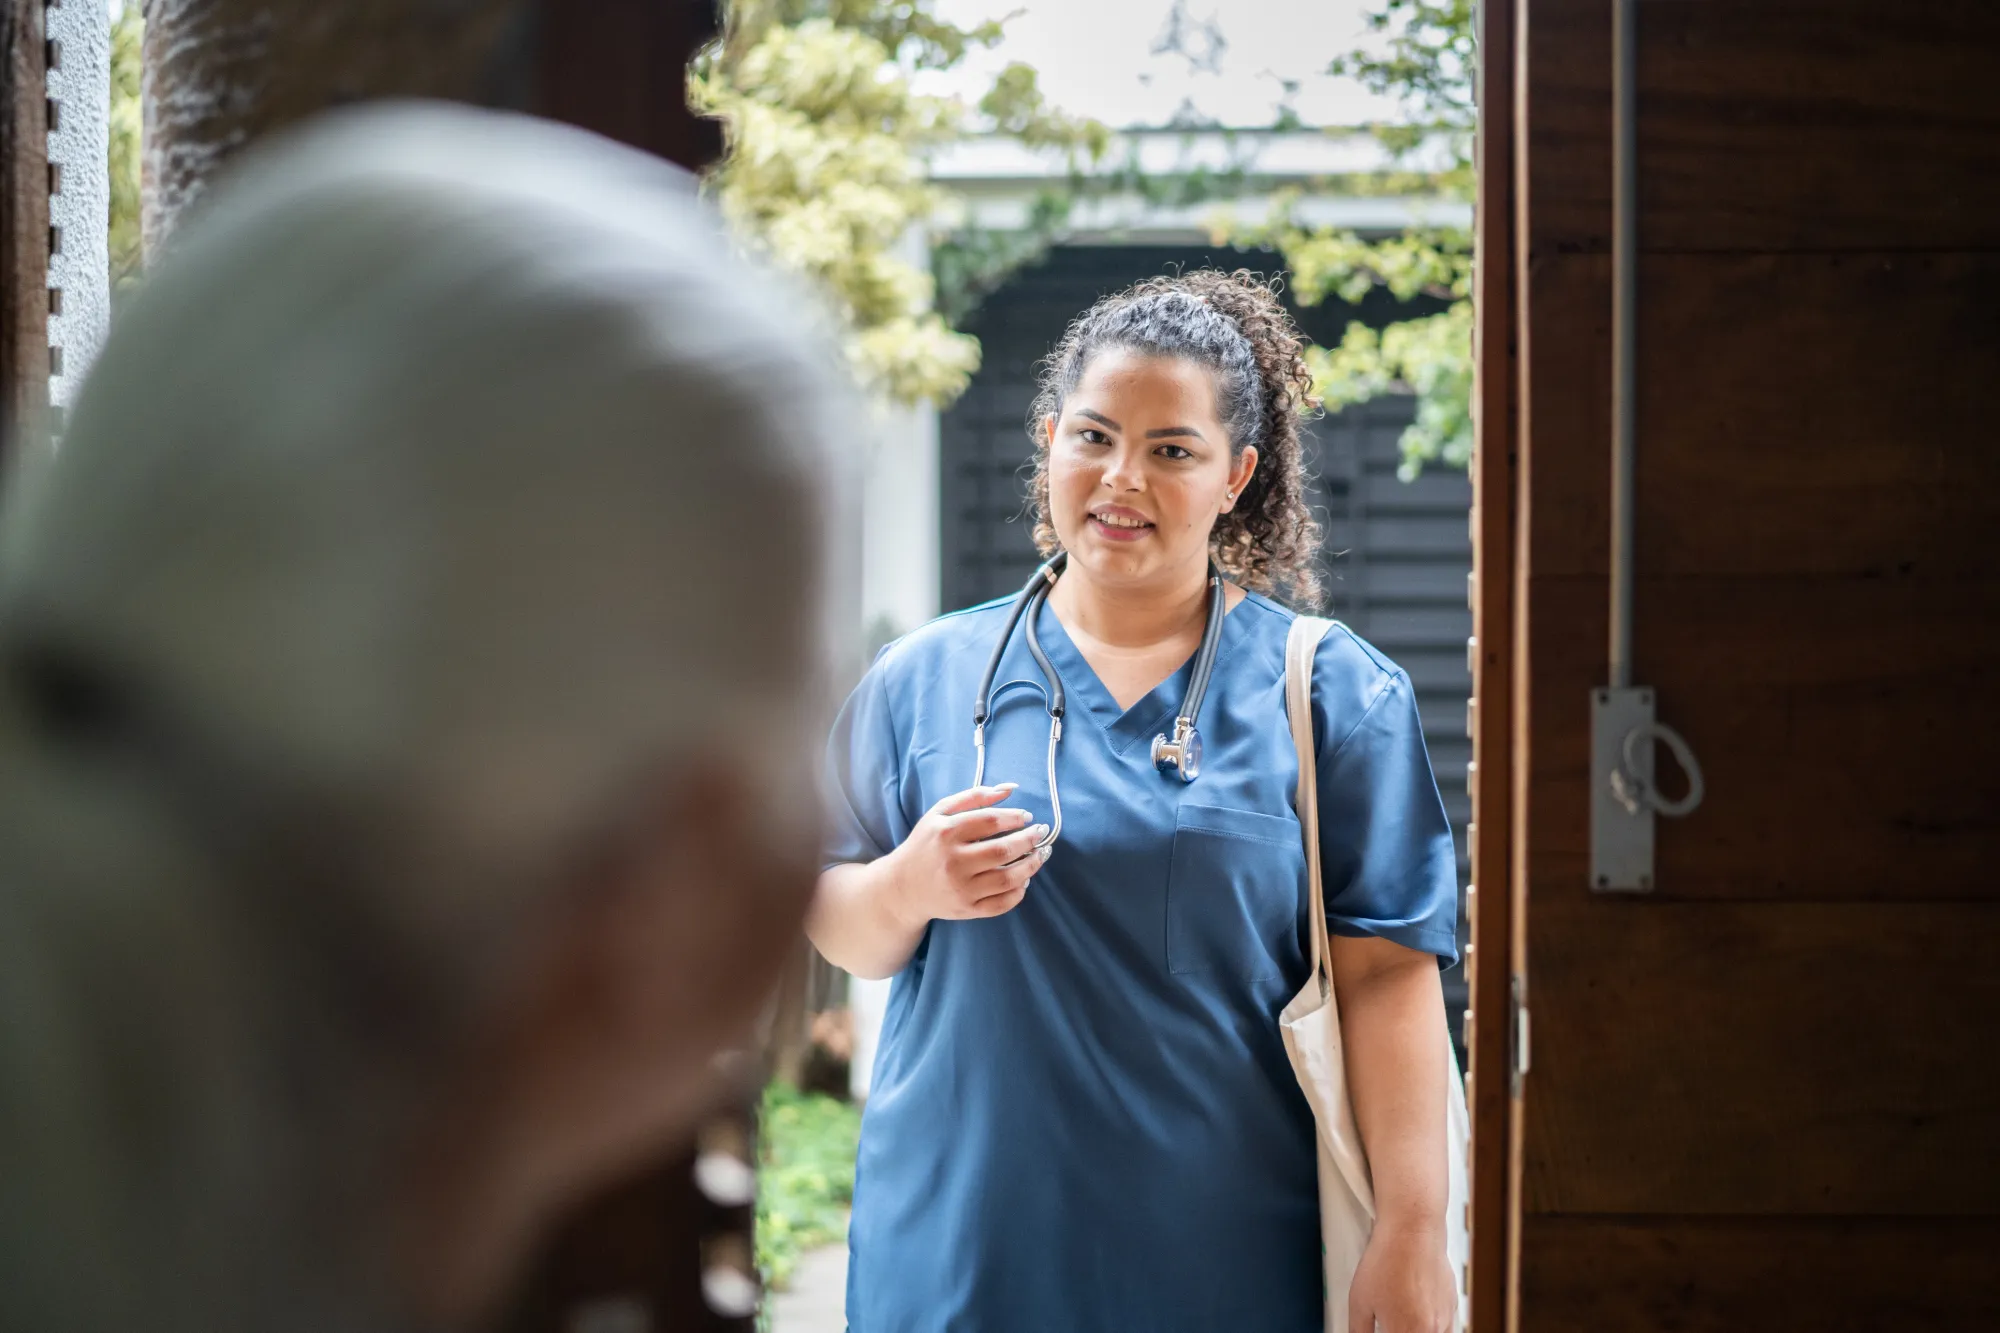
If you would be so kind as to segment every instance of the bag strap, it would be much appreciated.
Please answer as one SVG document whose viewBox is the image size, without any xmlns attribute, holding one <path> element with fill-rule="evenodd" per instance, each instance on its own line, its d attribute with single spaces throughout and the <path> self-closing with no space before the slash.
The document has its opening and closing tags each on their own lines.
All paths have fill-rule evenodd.
<svg viewBox="0 0 2000 1333">
<path fill-rule="evenodd" d="M 1317 770 L 1311 702 L 1313 668 L 1317 647 L 1334 622 L 1324 618 L 1297 616 L 1290 627 L 1286 648 L 1286 706 L 1298 762 L 1298 782 L 1294 805 L 1302 827 L 1308 870 L 1311 969 L 1324 989 L 1331 985 L 1330 962 L 1327 956 L 1327 925 L 1324 901 L 1317 805 Z"/>
</svg>

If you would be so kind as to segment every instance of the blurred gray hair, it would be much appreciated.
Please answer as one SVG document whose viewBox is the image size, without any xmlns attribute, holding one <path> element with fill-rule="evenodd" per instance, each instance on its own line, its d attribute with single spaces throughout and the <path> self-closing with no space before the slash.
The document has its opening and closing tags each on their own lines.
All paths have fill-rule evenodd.
<svg viewBox="0 0 2000 1333">
<path fill-rule="evenodd" d="M 97 1236 L 113 1255 L 157 1266 L 199 1261 L 193 1244 L 91 1189 L 124 1174 L 180 1199 L 297 1169 L 271 1123 L 229 1122 L 251 1104 L 310 1123 L 318 1088 L 271 1035 L 320 1027 L 357 1081 L 394 1082 L 477 989 L 591 824 L 640 780 L 697 751 L 731 756 L 767 794 L 776 837 L 818 834 L 810 783 L 830 660 L 846 650 L 834 612 L 847 581 L 836 517 L 850 491 L 837 436 L 858 421 L 779 290 L 750 279 L 678 171 L 585 134 L 508 116 L 415 106 L 348 112 L 249 157 L 126 311 L 85 388 L 61 449 L 12 481 L 0 541 L 0 1168 L 12 1200 L 0 1225 L 0 1281 L 30 1281 L 47 1236 Z M 176 1084 L 160 1117 L 132 1117 L 124 1093 Z M 340 883 L 276 882 L 244 865 Z M 119 1308 L 116 1275 L 90 1298 Z M 214 1160 L 177 1160 L 197 1140 Z"/>
</svg>

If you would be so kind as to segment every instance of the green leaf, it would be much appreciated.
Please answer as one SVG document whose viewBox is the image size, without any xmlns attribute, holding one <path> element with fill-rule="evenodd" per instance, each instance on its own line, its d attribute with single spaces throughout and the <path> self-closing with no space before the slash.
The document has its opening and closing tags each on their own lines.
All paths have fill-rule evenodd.
<svg viewBox="0 0 2000 1333">
<path fill-rule="evenodd" d="M 1450 302 L 1444 312 L 1392 323 L 1379 332 L 1352 322 L 1337 347 L 1308 349 L 1307 358 L 1317 390 L 1330 412 L 1392 392 L 1416 397 L 1416 417 L 1400 438 L 1402 477 L 1412 479 L 1428 464 L 1465 467 L 1472 453 L 1472 237 L 1460 228 L 1417 227 L 1383 239 L 1364 239 L 1349 230 L 1308 228 L 1296 222 L 1297 193 L 1276 197 L 1267 223 L 1249 228 L 1223 218 L 1216 227 L 1218 242 L 1274 248 L 1284 256 L 1295 300 L 1316 306 L 1330 296 L 1355 305 L 1380 287 L 1404 303 L 1423 296 Z M 1378 190 L 1470 200 L 1474 191 L 1473 135 L 1477 125 L 1475 0 L 1384 0 L 1367 18 L 1370 27 L 1388 38 L 1381 51 L 1348 53 L 1333 60 L 1329 72 L 1354 77 L 1371 90 L 1394 98 L 1411 112 L 1407 123 L 1370 128 L 1399 163 L 1442 156 L 1441 164 L 1386 173 L 1373 183 Z"/>
<path fill-rule="evenodd" d="M 846 1213 L 852 1199 L 861 1112 L 853 1105 L 819 1094 L 805 1094 L 788 1085 L 774 1082 L 765 1090 L 762 1107 L 756 1234 L 757 1260 L 767 1285 L 780 1290 L 786 1285 L 800 1255 L 807 1250 L 842 1241 L 846 1232 Z"/>
<path fill-rule="evenodd" d="M 979 343 L 952 327 L 976 301 L 962 299 L 1000 267 L 998 251 L 935 270 L 970 279 L 941 296 L 933 274 L 910 260 L 903 244 L 939 214 L 948 196 L 926 178 L 925 156 L 963 133 L 976 113 L 957 101 L 916 94 L 910 76 L 917 70 L 949 69 L 1002 36 L 998 21 L 962 26 L 938 17 L 932 0 L 735 0 L 725 39 L 705 52 L 690 77 L 690 98 L 727 126 L 728 152 L 705 184 L 747 250 L 807 281 L 823 297 L 859 385 L 894 402 L 947 404 L 963 391 L 979 363 Z M 1033 147 L 1065 151 L 1075 163 L 1094 163 L 1110 141 L 1097 122 L 1066 116 L 1048 106 L 1031 68 L 1016 64 L 1001 71 L 977 102 L 977 115 L 991 127 Z"/>
</svg>

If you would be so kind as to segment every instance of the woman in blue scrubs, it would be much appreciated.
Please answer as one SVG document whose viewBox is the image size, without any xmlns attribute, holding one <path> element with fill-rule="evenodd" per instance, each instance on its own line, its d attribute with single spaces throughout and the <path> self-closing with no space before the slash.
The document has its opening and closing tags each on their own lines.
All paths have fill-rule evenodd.
<svg viewBox="0 0 2000 1333">
<path fill-rule="evenodd" d="M 1268 594 L 1313 601 L 1319 534 L 1307 508 L 1298 421 L 1310 386 L 1296 332 L 1273 293 L 1247 276 L 1205 271 L 1150 281 L 1100 302 L 1073 325 L 1050 360 L 1035 411 L 1037 540 L 1068 562 L 1037 616 L 1039 638 L 1069 700 L 1057 764 L 1062 835 L 1045 853 L 1032 851 L 1052 819 L 1042 675 L 1017 630 L 1002 657 L 987 736 L 989 786 L 973 788 L 972 716 L 982 672 L 1009 613 L 1006 601 L 943 617 L 885 649 L 842 710 L 830 747 L 833 838 L 809 930 L 824 955 L 860 977 L 894 977 L 864 1121 L 852 1222 L 848 1317 L 853 1333 L 1311 1333 L 1323 1327 L 1314 1125 L 1280 1040 L 1279 1012 L 1308 976 L 1306 861 L 1292 797 L 1298 773 L 1282 697 L 1289 610 Z M 1324 889 L 1354 1109 L 1370 1160 L 1379 1218 L 1352 1289 L 1352 1328 L 1437 1333 L 1453 1327 L 1457 1292 L 1446 1257 L 1445 1101 L 1435 1062 L 1443 1011 L 1438 966 L 1455 958 L 1456 878 L 1451 838 L 1405 673 L 1339 627 L 1318 648 L 1313 699 Z M 1207 752 L 1191 783 L 1155 769 L 1151 739 L 1172 727 L 1206 623 L 1211 558 L 1229 578 L 1218 656 L 1198 723 Z"/>
</svg>

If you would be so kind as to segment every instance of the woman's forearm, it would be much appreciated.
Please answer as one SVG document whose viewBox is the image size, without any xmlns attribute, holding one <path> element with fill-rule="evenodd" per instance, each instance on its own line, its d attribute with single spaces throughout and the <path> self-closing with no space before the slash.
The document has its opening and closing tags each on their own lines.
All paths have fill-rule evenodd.
<svg viewBox="0 0 2000 1333">
<path fill-rule="evenodd" d="M 893 853 L 870 863 L 838 865 L 821 873 L 806 924 L 807 934 L 817 949 L 830 962 L 857 977 L 877 980 L 894 975 L 910 960 L 928 922 L 911 918 L 897 909 L 896 859 Z"/>
<path fill-rule="evenodd" d="M 1445 1146 L 1447 1084 L 1441 1048 L 1444 1013 L 1436 957 L 1382 940 L 1333 937 L 1331 959 L 1340 1014 L 1351 1099 L 1370 1167 L 1379 1226 L 1434 1228 L 1443 1235 L 1448 1196 L 1448 1168 Z"/>
</svg>

